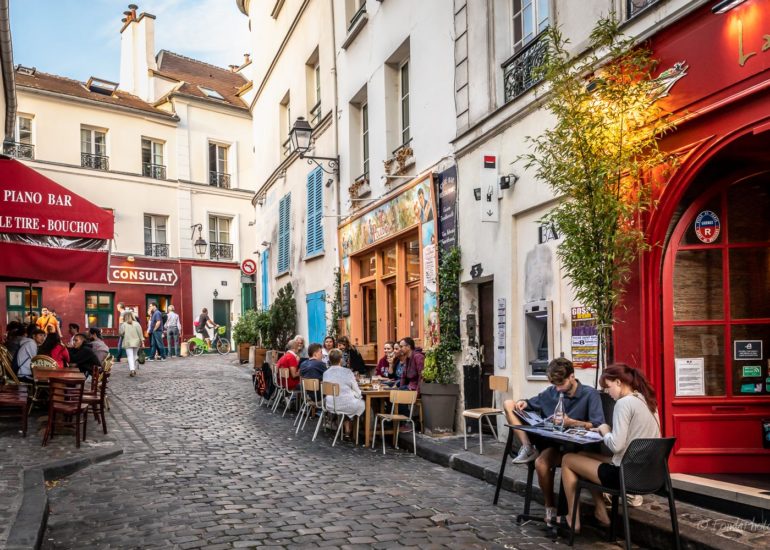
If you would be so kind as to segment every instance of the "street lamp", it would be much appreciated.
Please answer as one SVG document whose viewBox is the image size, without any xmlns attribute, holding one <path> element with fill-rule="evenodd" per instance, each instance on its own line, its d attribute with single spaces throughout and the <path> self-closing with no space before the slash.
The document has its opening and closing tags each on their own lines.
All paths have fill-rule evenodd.
<svg viewBox="0 0 770 550">
<path fill-rule="evenodd" d="M 202 224 L 198 223 L 191 226 L 192 232 L 191 237 L 191 241 L 194 236 L 195 229 L 198 228 L 198 237 L 194 244 L 194 248 L 197 254 L 201 257 L 205 255 L 208 243 L 202 238 Z"/>
<path fill-rule="evenodd" d="M 305 155 L 310 148 L 312 137 L 313 128 L 304 117 L 298 117 L 289 133 L 289 136 L 293 147 L 297 152 L 300 159 L 307 159 L 308 164 L 314 164 L 320 168 L 326 173 L 331 174 L 339 174 L 339 156 L 335 157 L 307 156 Z M 328 162 L 329 169 L 324 168 L 321 162 Z"/>
</svg>

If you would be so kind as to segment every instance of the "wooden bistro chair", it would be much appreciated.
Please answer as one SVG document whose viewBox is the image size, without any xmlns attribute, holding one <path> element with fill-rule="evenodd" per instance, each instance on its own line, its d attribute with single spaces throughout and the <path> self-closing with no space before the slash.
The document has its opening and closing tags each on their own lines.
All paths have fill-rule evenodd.
<svg viewBox="0 0 770 550">
<path fill-rule="evenodd" d="M 320 380 L 311 378 L 301 378 L 302 394 L 301 393 L 302 405 L 296 422 L 297 425 L 295 433 L 298 433 L 300 429 L 304 429 L 305 426 L 312 413 L 322 408 L 323 396 L 320 395 Z"/>
<path fill-rule="evenodd" d="M 65 425 L 74 427 L 76 442 L 76 447 L 80 448 L 80 427 L 82 418 L 83 430 L 83 438 L 85 439 L 89 404 L 83 403 L 84 380 L 67 380 L 50 377 L 50 391 L 48 417 L 48 422 L 42 443 L 44 447 L 54 434 L 54 430 L 57 425 Z M 57 417 L 60 413 L 64 419 L 57 423 Z"/>
<path fill-rule="evenodd" d="M 507 377 L 501 376 L 489 376 L 489 386 L 493 393 L 493 407 L 489 408 L 480 408 L 465 410 L 462 415 L 463 421 L 464 449 L 467 451 L 468 447 L 467 442 L 467 433 L 466 418 L 478 419 L 478 427 L 480 450 L 480 454 L 483 454 L 483 440 L 482 419 L 486 419 L 489 426 L 496 441 L 497 435 L 490 417 L 504 414 L 503 409 L 498 407 L 498 393 L 502 394 L 507 392 L 509 381 Z"/>
<path fill-rule="evenodd" d="M 279 379 L 281 382 L 281 386 L 283 389 L 283 397 L 285 404 L 282 416 L 283 418 L 292 402 L 297 402 L 301 392 L 301 388 L 289 389 L 289 380 L 291 376 L 289 368 L 279 368 Z"/>
<path fill-rule="evenodd" d="M 35 370 L 46 370 L 55 371 L 58 367 L 58 365 L 52 357 L 44 355 L 34 355 L 31 360 L 31 369 L 33 373 L 33 379 Z M 48 392 L 49 386 L 49 382 L 35 382 L 34 385 L 33 394 L 30 400 L 29 408 L 31 410 L 35 403 L 43 401 L 40 396 Z"/>
<path fill-rule="evenodd" d="M 269 406 L 271 407 L 271 411 L 274 412 L 277 410 L 278 405 L 282 400 L 285 395 L 286 391 L 282 385 L 282 381 L 280 377 L 279 368 L 274 365 L 271 368 L 273 375 L 275 387 L 272 397 L 272 402 Z"/>
<path fill-rule="evenodd" d="M 107 385 L 111 372 L 105 368 L 94 366 L 92 374 L 92 378 L 91 391 L 83 393 L 82 402 L 92 409 L 95 418 L 102 426 L 104 434 L 107 434 L 107 430 L 105 414 Z M 85 439 L 85 424 L 83 438 Z"/>
<path fill-rule="evenodd" d="M 374 432 L 372 438 L 372 448 L 374 448 L 377 432 L 378 421 L 381 427 L 382 437 L 383 454 L 385 454 L 385 432 L 384 421 L 395 423 L 394 446 L 398 450 L 398 441 L 400 422 L 408 422 L 412 425 L 413 445 L 414 453 L 416 456 L 416 430 L 413 415 L 414 407 L 417 400 L 417 391 L 394 390 L 390 392 L 390 400 L 392 404 L 390 414 L 378 413 L 375 418 Z M 409 405 L 409 415 L 405 416 L 397 413 L 398 409 L 398 405 Z"/>
<path fill-rule="evenodd" d="M 333 448 L 343 428 L 344 420 L 349 417 L 352 421 L 353 416 L 346 413 L 337 411 L 336 400 L 340 393 L 340 388 L 339 384 L 330 382 L 322 382 L 322 412 L 319 417 L 312 441 L 314 441 L 326 415 L 337 415 L 339 422 L 332 445 Z M 356 420 L 355 433 L 355 443 L 358 447 L 359 433 L 359 426 L 360 416 L 355 416 Z M 327 395 L 332 397 L 332 407 L 327 409 L 326 400 Z"/>
<path fill-rule="evenodd" d="M 628 513 L 627 494 L 642 495 L 664 492 L 668 498 L 675 549 L 680 550 L 681 546 L 673 492 L 668 463 L 669 456 L 677 438 L 640 438 L 632 441 L 628 446 L 620 466 L 620 488 L 606 487 L 583 479 L 579 479 L 573 503 L 572 525 L 575 525 L 581 489 L 597 490 L 611 495 L 612 505 L 610 520 L 610 538 L 614 540 L 614 531 L 619 499 L 623 508 L 625 546 L 627 550 L 631 549 L 630 523 Z M 569 546 L 574 544 L 574 528 L 570 534 Z"/>
</svg>

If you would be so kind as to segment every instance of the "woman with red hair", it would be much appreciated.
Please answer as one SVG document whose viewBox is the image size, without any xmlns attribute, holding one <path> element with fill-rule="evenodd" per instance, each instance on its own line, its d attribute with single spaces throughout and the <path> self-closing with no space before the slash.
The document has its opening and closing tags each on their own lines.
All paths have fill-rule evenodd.
<svg viewBox="0 0 770 550">
<path fill-rule="evenodd" d="M 574 496 L 579 478 L 613 488 L 620 488 L 620 464 L 628 446 L 635 438 L 660 438 L 660 425 L 657 410 L 657 402 L 654 390 L 640 371 L 623 364 L 616 364 L 607 368 L 600 378 L 599 384 L 616 402 L 613 414 L 612 429 L 605 423 L 594 429 L 602 435 L 605 444 L 613 454 L 611 457 L 595 453 L 571 453 L 564 455 L 562 462 L 562 480 L 568 505 L 567 524 L 571 520 Z M 602 524 L 607 525 L 611 522 L 600 492 L 593 492 L 596 519 Z M 578 511 L 575 528 L 576 533 L 580 531 L 580 516 Z"/>
</svg>

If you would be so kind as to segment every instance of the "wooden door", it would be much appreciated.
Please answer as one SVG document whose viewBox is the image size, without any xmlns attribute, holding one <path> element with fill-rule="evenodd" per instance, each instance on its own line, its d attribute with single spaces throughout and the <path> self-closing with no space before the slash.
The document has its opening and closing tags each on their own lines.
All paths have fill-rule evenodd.
<svg viewBox="0 0 770 550">
<path fill-rule="evenodd" d="M 480 390 L 480 401 L 481 407 L 491 407 L 493 403 L 493 395 L 489 387 L 489 377 L 494 375 L 494 361 L 495 353 L 494 340 L 495 320 L 494 297 L 494 285 L 492 281 L 478 285 L 479 307 L 479 342 L 483 349 L 481 365 Z"/>
</svg>

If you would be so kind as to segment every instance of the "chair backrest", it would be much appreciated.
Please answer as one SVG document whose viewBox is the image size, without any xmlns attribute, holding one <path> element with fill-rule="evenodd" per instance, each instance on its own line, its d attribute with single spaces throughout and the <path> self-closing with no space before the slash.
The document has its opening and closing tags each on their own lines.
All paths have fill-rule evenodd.
<svg viewBox="0 0 770 550">
<path fill-rule="evenodd" d="M 498 403 L 503 400 L 497 394 L 503 394 L 507 392 L 509 387 L 509 381 L 508 377 L 502 376 L 493 376 L 495 375 L 489 377 L 489 386 L 493 394 L 493 401 L 492 405 L 494 409 L 498 407 Z"/>
<path fill-rule="evenodd" d="M 668 459 L 677 438 L 640 438 L 632 441 L 628 446 L 621 462 L 621 474 L 627 494 L 648 494 L 657 492 L 667 484 L 669 479 Z"/>
<path fill-rule="evenodd" d="M 320 388 L 320 382 L 318 379 L 310 378 L 301 378 L 303 390 L 308 391 L 318 391 Z"/>
<path fill-rule="evenodd" d="M 327 411 L 325 396 L 332 396 L 332 412 L 336 412 L 336 397 L 338 397 L 340 393 L 340 387 L 338 383 L 327 382 L 325 380 L 322 384 L 322 409 Z"/>
<path fill-rule="evenodd" d="M 111 370 L 113 366 L 114 362 L 114 357 L 110 354 L 108 354 L 105 358 L 102 364 L 103 373 L 104 372 L 109 373 Z"/>
<path fill-rule="evenodd" d="M 392 390 L 390 393 L 390 400 L 392 404 L 391 409 L 391 414 L 396 414 L 398 405 L 409 405 L 409 417 L 412 418 L 413 408 L 418 396 L 418 391 L 398 390 Z"/>
<path fill-rule="evenodd" d="M 614 410 L 616 402 L 607 392 L 601 391 L 600 395 L 603 412 L 606 424 L 612 427 Z"/>
<path fill-rule="evenodd" d="M 58 379 L 55 377 L 50 377 L 50 392 L 49 405 L 51 409 L 58 405 L 80 405 L 82 402 L 82 398 L 85 380 L 72 380 Z"/>
<path fill-rule="evenodd" d="M 52 357 L 45 355 L 34 355 L 31 360 L 31 368 L 48 369 L 52 370 L 58 368 L 58 364 L 56 362 Z"/>
<path fill-rule="evenodd" d="M 282 367 L 278 369 L 279 384 L 279 388 L 280 387 L 287 390 L 288 388 L 288 380 L 290 377 L 290 372 L 289 368 Z"/>
<path fill-rule="evenodd" d="M 6 383 L 9 379 L 11 383 L 18 385 L 21 384 L 16 374 L 13 370 L 13 360 L 10 353 L 6 347 L 0 344 L 0 364 L 3 368 L 0 368 L 0 378 L 6 379 Z"/>
</svg>

